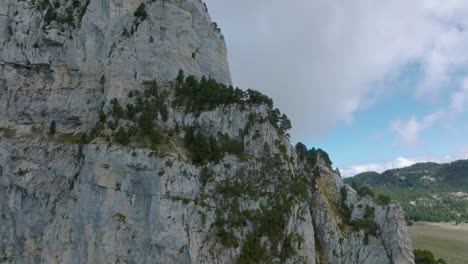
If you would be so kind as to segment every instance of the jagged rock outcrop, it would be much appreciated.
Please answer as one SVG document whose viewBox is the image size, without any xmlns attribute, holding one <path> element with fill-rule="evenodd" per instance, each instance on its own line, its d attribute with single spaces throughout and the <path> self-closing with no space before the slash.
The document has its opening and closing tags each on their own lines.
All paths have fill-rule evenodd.
<svg viewBox="0 0 468 264">
<path fill-rule="evenodd" d="M 360 197 L 355 190 L 344 184 L 340 176 L 326 167 L 322 167 L 323 171 L 317 179 L 317 189 L 313 196 L 315 205 L 312 210 L 317 234 L 324 250 L 323 256 L 327 263 L 412 263 L 414 258 L 411 245 L 406 228 L 406 224 L 402 210 L 399 204 L 394 201 L 388 204 L 378 204 L 369 196 Z M 365 228 L 357 232 L 343 220 L 342 209 L 339 201 L 343 201 L 346 207 L 351 208 L 350 222 L 366 218 L 366 209 L 370 210 L 371 214 L 366 221 L 370 225 L 376 224 L 375 234 Z M 342 198 L 344 188 L 346 194 L 346 198 Z"/>
<path fill-rule="evenodd" d="M 26 1 L 0 2 L 0 111 L 0 263 L 245 263 L 266 262 L 295 263 L 413 263 L 412 250 L 401 209 L 397 203 L 378 203 L 344 185 L 340 177 L 314 149 L 305 157 L 291 146 L 287 134 L 288 122 L 264 95 L 252 91 L 244 92 L 222 85 L 230 83 L 225 46 L 220 30 L 210 21 L 205 5 L 198 0 L 130 1 Z M 196 77 L 176 78 L 179 68 Z M 219 81 L 203 79 L 203 74 Z"/>
</svg>

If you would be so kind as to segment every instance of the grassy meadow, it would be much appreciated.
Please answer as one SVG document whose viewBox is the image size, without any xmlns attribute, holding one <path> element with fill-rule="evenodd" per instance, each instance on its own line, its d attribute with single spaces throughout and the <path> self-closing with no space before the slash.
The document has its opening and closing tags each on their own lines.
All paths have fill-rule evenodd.
<svg viewBox="0 0 468 264">
<path fill-rule="evenodd" d="M 457 225 L 449 223 L 439 223 L 419 222 L 415 222 L 413 226 L 409 226 L 409 232 L 415 249 L 426 249 L 432 251 L 437 258 L 442 257 L 450 264 L 468 264 L 468 224 L 461 224 Z"/>
</svg>

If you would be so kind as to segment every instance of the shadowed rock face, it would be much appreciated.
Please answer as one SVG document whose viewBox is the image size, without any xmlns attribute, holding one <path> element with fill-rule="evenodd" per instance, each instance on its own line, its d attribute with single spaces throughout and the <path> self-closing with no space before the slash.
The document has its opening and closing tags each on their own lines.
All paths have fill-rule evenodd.
<svg viewBox="0 0 468 264">
<path fill-rule="evenodd" d="M 396 202 L 380 206 L 368 197 L 361 197 L 343 183 L 339 175 L 320 160 L 312 166 L 298 157 L 286 134 L 270 121 L 271 113 L 267 105 L 222 105 L 193 114 L 176 104 L 174 80 L 179 69 L 199 77 L 207 75 L 226 85 L 231 83 L 223 37 L 216 25 L 211 22 L 204 3 L 197 0 L 159 0 L 146 2 L 126 0 L 57 1 L 0 1 L 0 153 L 0 263 L 235 263 L 242 259 L 252 264 L 252 257 L 286 263 L 414 263 L 402 210 Z M 142 81 L 159 80 L 159 90 L 165 95 L 163 103 L 167 108 L 165 119 L 158 113 L 153 125 L 165 133 L 166 140 L 157 151 L 140 142 L 127 147 L 114 142 L 115 132 L 106 127 L 101 133 L 108 133 L 89 142 L 77 143 L 75 132 L 90 133 L 98 126 L 116 121 L 111 115 L 112 99 L 117 98 L 124 106 L 137 100 L 129 97 L 129 90 L 143 93 L 147 87 Z M 241 155 L 224 153 L 220 161 L 200 166 L 195 165 L 184 143 L 184 126 L 215 138 L 229 137 L 245 146 Z M 367 231 L 350 228 L 349 221 L 364 218 L 375 223 L 375 232 L 370 236 Z M 343 202 L 351 210 L 349 219 L 343 218 Z M 100 112 L 108 113 L 108 122 L 104 122 Z M 119 120 L 121 126 L 131 124 L 130 120 Z M 367 207 L 372 208 L 374 214 L 365 216 Z M 342 197 L 342 188 L 347 188 L 347 197 Z"/>
</svg>

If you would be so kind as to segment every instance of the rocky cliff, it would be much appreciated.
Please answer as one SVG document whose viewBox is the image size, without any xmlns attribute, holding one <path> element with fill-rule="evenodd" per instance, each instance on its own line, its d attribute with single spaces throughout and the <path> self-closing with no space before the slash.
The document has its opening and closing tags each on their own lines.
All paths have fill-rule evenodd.
<svg viewBox="0 0 468 264">
<path fill-rule="evenodd" d="M 338 173 L 333 170 L 325 152 L 300 146 L 292 147 L 288 138 L 289 120 L 276 109 L 268 97 L 252 90 L 244 91 L 230 87 L 230 78 L 223 35 L 209 17 L 206 6 L 199 0 L 159 0 L 149 1 L 117 0 L 57 1 L 39 0 L 0 1 L 0 173 L 0 263 L 415 263 L 402 211 L 397 202 L 374 201 L 370 196 L 361 196 L 344 184 Z"/>
</svg>

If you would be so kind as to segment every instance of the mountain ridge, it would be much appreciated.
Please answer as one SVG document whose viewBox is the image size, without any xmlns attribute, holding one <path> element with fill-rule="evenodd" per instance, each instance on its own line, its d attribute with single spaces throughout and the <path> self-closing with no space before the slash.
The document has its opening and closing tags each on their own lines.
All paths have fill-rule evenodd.
<svg viewBox="0 0 468 264">
<path fill-rule="evenodd" d="M 418 163 L 408 167 L 397 169 L 388 170 L 382 173 L 370 172 L 362 173 L 345 179 L 346 183 L 350 184 L 354 181 L 357 186 L 369 186 L 375 189 L 377 192 L 386 194 L 399 200 L 404 208 L 409 220 L 424 221 L 468 221 L 468 213 L 465 209 L 467 204 L 468 196 L 466 191 L 468 187 L 468 160 L 459 160 L 449 163 L 443 163 L 441 164 L 432 162 L 422 163 Z"/>
</svg>

